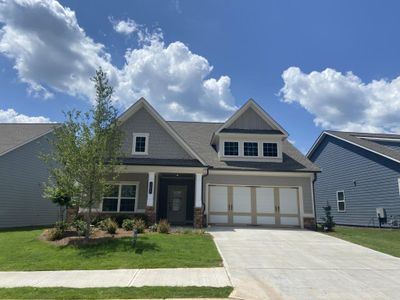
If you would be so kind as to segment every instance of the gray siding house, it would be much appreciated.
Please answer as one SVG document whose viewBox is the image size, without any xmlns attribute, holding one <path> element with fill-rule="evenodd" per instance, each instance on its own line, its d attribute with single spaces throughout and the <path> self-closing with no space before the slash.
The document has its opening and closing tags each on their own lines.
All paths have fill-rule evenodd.
<svg viewBox="0 0 400 300">
<path fill-rule="evenodd" d="M 125 155 L 119 168 L 119 179 L 109 183 L 115 186 L 111 193 L 103 197 L 97 213 L 110 214 L 146 214 L 151 222 L 166 218 L 172 224 L 193 224 L 196 228 L 208 224 L 233 225 L 250 225 L 284 227 L 313 227 L 315 222 L 313 196 L 313 182 L 315 174 L 319 169 L 287 141 L 288 133 L 254 101 L 250 100 L 224 123 L 166 121 L 158 113 L 143 97 L 121 115 L 119 119 L 121 128 L 124 133 L 123 151 Z"/>
<path fill-rule="evenodd" d="M 0 124 L 0 228 L 45 225 L 53 224 L 58 218 L 58 208 L 48 200 L 43 199 L 42 195 L 43 187 L 43 183 L 47 181 L 49 174 L 45 165 L 38 157 L 39 153 L 51 151 L 47 140 L 53 129 L 54 124 Z"/>
<path fill-rule="evenodd" d="M 319 221 L 324 214 L 322 207 L 328 202 L 332 207 L 332 214 L 336 223 L 346 225 L 369 226 L 378 226 L 378 220 L 376 214 L 376 208 L 385 208 L 387 216 L 400 214 L 400 135 L 359 133 L 351 132 L 325 131 L 319 137 L 307 155 L 310 160 L 320 167 L 322 172 L 317 175 L 315 185 L 315 200 L 317 220 Z"/>
</svg>

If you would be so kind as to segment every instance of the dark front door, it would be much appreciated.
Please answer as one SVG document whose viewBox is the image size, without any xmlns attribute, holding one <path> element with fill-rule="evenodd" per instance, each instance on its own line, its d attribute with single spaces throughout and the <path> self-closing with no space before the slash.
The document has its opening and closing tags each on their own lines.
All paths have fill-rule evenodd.
<svg viewBox="0 0 400 300">
<path fill-rule="evenodd" d="M 167 218 L 171 223 L 178 224 L 184 224 L 186 221 L 186 216 L 187 194 L 187 185 L 168 185 L 167 208 Z"/>
</svg>

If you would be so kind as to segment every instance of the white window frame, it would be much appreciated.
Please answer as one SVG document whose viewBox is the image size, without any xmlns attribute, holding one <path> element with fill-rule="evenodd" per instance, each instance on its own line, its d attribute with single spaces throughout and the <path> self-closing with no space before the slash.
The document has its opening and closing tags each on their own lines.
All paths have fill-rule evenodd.
<svg viewBox="0 0 400 300">
<path fill-rule="evenodd" d="M 148 149 L 149 137 L 149 133 L 133 133 L 132 151 L 132 154 L 135 155 L 148 155 Z M 136 149 L 136 138 L 138 137 L 144 137 L 145 139 L 145 151 L 143 152 L 137 152 Z"/>
<path fill-rule="evenodd" d="M 138 213 L 139 191 L 139 182 L 127 182 L 123 181 L 125 182 L 110 182 L 107 184 L 112 185 L 118 185 L 117 209 L 117 211 L 104 211 L 103 208 L 103 202 L 104 198 L 117 198 L 115 197 L 102 197 L 101 204 L 101 212 L 108 213 L 122 213 L 120 214 L 129 213 Z M 135 199 L 135 204 L 134 211 L 120 211 L 121 196 L 122 190 L 122 186 L 124 185 L 132 185 L 136 186 L 136 190 L 135 197 L 129 198 L 130 199 Z M 126 197 L 121 197 L 124 198 L 128 198 Z"/>
<path fill-rule="evenodd" d="M 243 152 L 243 157 L 250 158 L 259 158 L 260 156 L 260 143 L 258 141 L 244 140 L 242 143 L 242 149 L 243 147 L 242 154 Z M 253 143 L 257 144 L 257 155 L 253 156 L 254 155 L 245 155 L 245 143 L 249 143 L 253 144 Z"/>
<path fill-rule="evenodd" d="M 336 191 L 337 208 L 337 211 L 340 212 L 346 212 L 346 198 L 344 190 L 340 190 Z M 339 202 L 343 202 L 344 204 L 344 210 L 340 210 L 339 207 Z M 338 198 L 339 193 L 343 193 L 343 200 L 339 200 L 339 196 Z"/>
<path fill-rule="evenodd" d="M 261 153 L 262 157 L 271 158 L 275 158 L 279 157 L 279 146 L 277 142 L 267 142 L 263 141 L 265 142 L 261 142 L 261 151 L 262 151 Z M 264 155 L 264 144 L 275 144 L 277 148 L 277 155 L 275 156 L 270 156 Z"/>
<path fill-rule="evenodd" d="M 239 157 L 241 152 L 240 150 L 241 146 L 241 143 L 238 141 L 225 140 L 224 142 L 223 140 L 222 146 L 223 156 L 228 157 Z M 225 152 L 225 143 L 228 143 L 226 142 L 231 143 L 237 143 L 238 147 L 238 155 L 226 155 Z"/>
</svg>

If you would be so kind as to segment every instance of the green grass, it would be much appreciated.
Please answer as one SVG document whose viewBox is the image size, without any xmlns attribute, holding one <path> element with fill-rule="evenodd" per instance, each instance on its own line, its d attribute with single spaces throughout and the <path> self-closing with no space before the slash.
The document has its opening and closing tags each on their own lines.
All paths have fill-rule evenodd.
<svg viewBox="0 0 400 300">
<path fill-rule="evenodd" d="M 367 228 L 352 227 L 340 226 L 336 226 L 334 232 L 328 233 L 329 235 L 349 241 L 372 249 L 388 254 L 398 257 L 400 257 L 400 229 L 389 229 Z"/>
<path fill-rule="evenodd" d="M 0 299 L 134 299 L 165 298 L 227 298 L 232 291 L 231 287 L 216 288 L 208 287 L 143 287 L 137 288 L 133 287 L 121 288 L 84 288 L 80 289 L 68 288 L 35 288 L 26 287 L 22 288 L 0 288 Z"/>
<path fill-rule="evenodd" d="M 0 271 L 62 270 L 76 270 L 134 268 L 166 268 L 189 267 L 213 267 L 222 265 L 222 261 L 210 234 L 147 234 L 139 236 L 135 249 L 131 245 L 131 238 L 125 238 L 110 240 L 98 245 L 74 246 L 57 246 L 36 239 L 42 233 L 42 229 L 34 229 L 7 230 L 0 231 Z"/>
</svg>

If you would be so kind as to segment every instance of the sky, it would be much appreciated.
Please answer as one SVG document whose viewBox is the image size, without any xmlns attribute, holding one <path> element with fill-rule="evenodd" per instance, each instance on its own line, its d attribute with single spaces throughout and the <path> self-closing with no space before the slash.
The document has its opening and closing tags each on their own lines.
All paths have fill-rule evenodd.
<svg viewBox="0 0 400 300">
<path fill-rule="evenodd" d="M 121 113 L 139 98 L 144 97 L 168 120 L 223 121 L 251 97 L 257 102 L 290 133 L 289 140 L 305 154 L 322 130 L 334 130 L 400 133 L 400 37 L 399 1 L 313 0 L 298 1 L 214 0 L 193 1 L 173 0 L 108 1 L 0 0 L 0 122 L 63 122 L 63 111 L 89 109 L 94 101 L 93 83 L 89 80 L 100 65 L 106 72 L 114 89 L 114 103 Z"/>
</svg>

